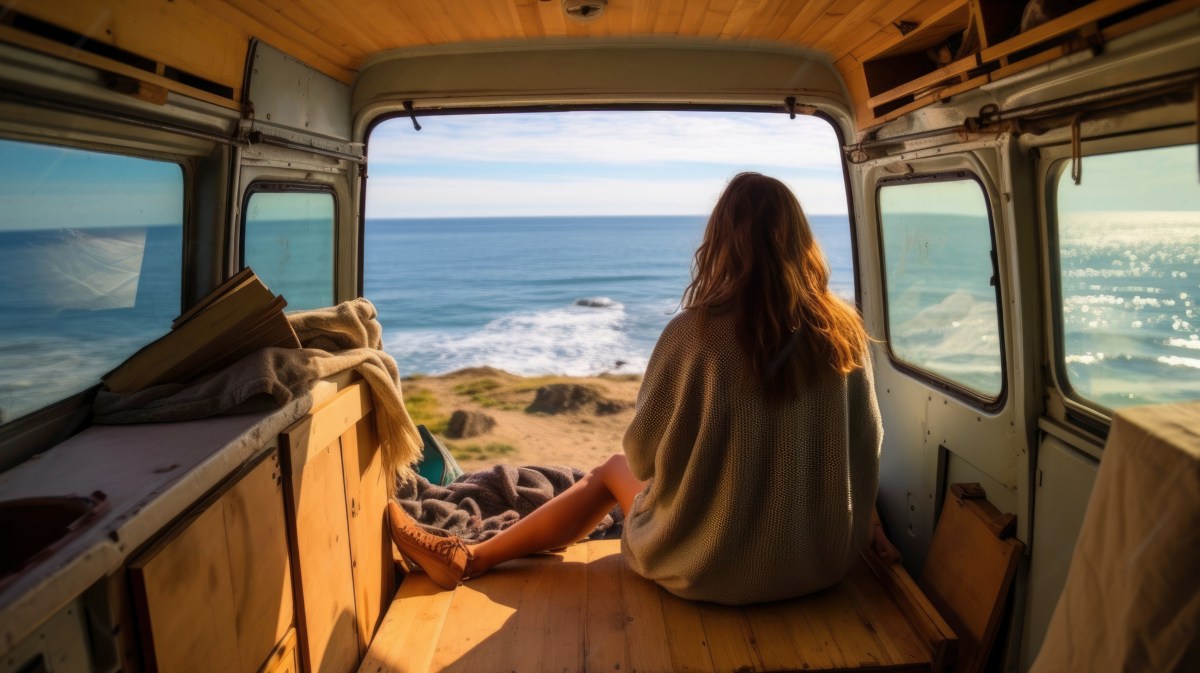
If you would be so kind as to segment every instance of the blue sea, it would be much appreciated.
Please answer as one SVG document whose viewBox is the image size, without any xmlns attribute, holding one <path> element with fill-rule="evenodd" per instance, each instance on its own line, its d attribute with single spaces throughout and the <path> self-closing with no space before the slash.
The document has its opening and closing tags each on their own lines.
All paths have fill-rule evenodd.
<svg viewBox="0 0 1200 673">
<path fill-rule="evenodd" d="M 469 366 L 488 365 L 524 374 L 641 373 L 663 327 L 676 314 L 705 221 L 703 216 L 670 217 L 568 217 L 411 220 L 369 220 L 365 232 L 364 293 L 378 308 L 387 350 L 397 359 L 403 375 L 442 373 Z M 177 226 L 0 231 L 0 419 L 10 420 L 84 389 L 142 345 L 165 333 L 180 309 L 181 228 Z M 1067 221 L 1061 228 L 1063 312 L 1060 323 L 1067 349 L 1063 362 L 1070 383 L 1079 393 L 1110 407 L 1200 398 L 1200 330 L 1195 297 L 1200 296 L 1200 215 L 1179 212 L 1171 217 Z M 906 357 L 927 361 L 929 368 L 986 392 L 998 386 L 998 342 L 994 291 L 983 274 L 974 286 L 949 282 L 945 274 L 974 273 L 991 264 L 963 259 L 954 264 L 918 268 L 933 239 L 954 236 L 955 228 L 925 228 L 900 242 L 910 274 L 889 289 L 891 330 L 910 336 L 893 344 Z M 831 264 L 835 292 L 852 298 L 852 260 L 845 216 L 814 216 L 811 222 Z M 328 291 L 327 279 L 312 274 L 312 286 L 291 288 L 295 300 Z"/>
<path fill-rule="evenodd" d="M 589 375 L 604 372 L 642 372 L 663 327 L 677 311 L 690 275 L 692 255 L 702 239 L 706 216 L 653 217 L 560 217 L 368 221 L 365 236 L 364 295 L 376 304 L 384 330 L 385 348 L 397 359 L 403 373 L 439 374 L 470 366 L 489 365 L 524 375 L 543 374 Z M 838 292 L 853 298 L 848 221 L 845 216 L 815 216 L 811 222 L 830 259 Z"/>
</svg>

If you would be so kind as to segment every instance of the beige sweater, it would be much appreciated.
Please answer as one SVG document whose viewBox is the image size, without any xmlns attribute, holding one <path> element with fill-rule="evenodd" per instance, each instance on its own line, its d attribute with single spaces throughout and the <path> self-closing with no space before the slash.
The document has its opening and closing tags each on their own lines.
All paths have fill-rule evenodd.
<svg viewBox="0 0 1200 673">
<path fill-rule="evenodd" d="M 634 475 L 651 483 L 635 499 L 625 523 L 622 548 L 633 569 L 680 597 L 729 604 L 745 604 L 795 597 L 827 587 L 843 579 L 867 540 L 876 491 L 882 431 L 870 365 L 845 376 L 830 371 L 792 402 L 769 402 L 749 375 L 747 361 L 736 341 L 731 317 L 685 310 L 668 324 L 653 351 L 638 398 L 636 415 L 624 437 L 624 449 Z"/>
</svg>

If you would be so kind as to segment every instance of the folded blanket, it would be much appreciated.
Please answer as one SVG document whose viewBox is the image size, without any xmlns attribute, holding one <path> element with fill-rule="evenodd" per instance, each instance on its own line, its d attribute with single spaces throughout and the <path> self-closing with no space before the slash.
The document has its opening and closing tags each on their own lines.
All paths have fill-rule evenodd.
<svg viewBox="0 0 1200 673">
<path fill-rule="evenodd" d="M 581 470 L 567 467 L 497 465 L 488 470 L 465 474 L 445 487 L 434 485 L 420 477 L 397 485 L 396 498 L 405 511 L 432 533 L 457 535 L 468 542 L 480 542 L 495 535 L 572 485 L 585 475 Z M 599 523 L 589 538 L 596 539 L 619 537 L 623 518 L 619 505 Z"/>
<path fill-rule="evenodd" d="M 403 480 L 412 478 L 411 464 L 420 458 L 421 448 L 420 436 L 402 401 L 398 368 L 393 358 L 381 350 L 381 328 L 376 318 L 376 309 L 368 300 L 360 298 L 328 308 L 294 313 L 288 317 L 304 349 L 266 348 L 251 354 L 228 367 L 188 382 L 156 385 L 131 394 L 118 394 L 100 389 L 93 404 L 93 422 L 103 424 L 168 422 L 198 419 L 243 408 L 252 399 L 268 396 L 282 406 L 296 397 L 307 394 L 315 381 L 353 368 L 365 380 L 371 392 L 384 469 L 397 472 Z"/>
</svg>

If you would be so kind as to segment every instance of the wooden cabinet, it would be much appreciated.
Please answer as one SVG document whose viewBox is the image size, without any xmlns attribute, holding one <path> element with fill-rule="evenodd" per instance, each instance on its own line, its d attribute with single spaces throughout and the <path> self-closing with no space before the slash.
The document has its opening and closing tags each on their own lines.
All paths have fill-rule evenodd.
<svg viewBox="0 0 1200 673">
<path fill-rule="evenodd" d="M 293 597 L 278 452 L 272 448 L 263 458 L 231 479 L 228 486 L 196 507 L 189 516 L 129 566 L 146 667 L 151 671 L 177 672 L 222 670 L 243 673 L 258 673 L 293 626 Z"/>
<path fill-rule="evenodd" d="M 1190 10 L 1190 2 L 1159 3 L 1148 0 L 1071 0 L 1054 4 L 1061 13 L 1023 31 L 1020 25 L 1025 3 L 1006 0 L 953 0 L 919 22 L 901 19 L 884 28 L 878 36 L 838 60 L 835 64 L 859 104 L 856 113 L 860 131 L 897 118 L 912 111 L 1080 50 L 1100 50 L 1107 41 Z"/>
<path fill-rule="evenodd" d="M 296 645 L 296 630 L 291 628 L 277 646 L 261 669 L 259 673 L 299 673 L 300 670 Z"/>
<path fill-rule="evenodd" d="M 390 538 L 386 530 L 386 502 L 393 485 L 383 474 L 369 391 L 365 383 L 357 382 L 340 391 L 335 397 L 286 430 L 281 437 L 288 522 L 296 580 L 297 626 L 301 669 L 313 673 L 345 673 L 356 670 L 394 594 L 395 580 Z"/>
</svg>

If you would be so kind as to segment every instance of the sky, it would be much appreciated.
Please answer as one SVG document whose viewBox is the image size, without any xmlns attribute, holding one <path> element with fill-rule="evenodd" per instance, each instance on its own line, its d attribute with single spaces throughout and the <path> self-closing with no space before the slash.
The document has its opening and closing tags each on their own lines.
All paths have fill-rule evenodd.
<svg viewBox="0 0 1200 673">
<path fill-rule="evenodd" d="M 889 213 L 914 213 L 948 215 L 963 215 L 973 217 L 988 217 L 987 204 L 981 184 L 970 178 L 931 182 L 895 183 L 881 187 L 879 195 L 879 203 L 885 222 Z"/>
<path fill-rule="evenodd" d="M 546 113 L 455 115 L 419 117 L 423 129 L 417 132 L 407 117 L 396 118 L 378 126 L 368 141 L 369 174 L 366 206 L 368 219 L 394 218 L 598 215 L 664 215 L 707 214 L 731 176 L 752 169 L 788 182 L 809 214 L 845 214 L 847 209 L 838 142 L 831 125 L 819 118 L 774 113 L 578 111 Z"/>
<path fill-rule="evenodd" d="M 183 218 L 183 173 L 179 164 L 94 152 L 0 140 L 0 231 L 182 224 Z"/>
<path fill-rule="evenodd" d="M 366 204 L 367 219 L 400 218 L 603 215 L 703 215 L 709 212 L 728 180 L 739 171 L 753 170 L 777 177 L 793 188 L 806 212 L 815 216 L 847 213 L 838 142 L 831 126 L 822 119 L 800 115 L 795 120 L 782 113 L 578 111 L 573 112 L 423 116 L 419 132 L 405 116 L 378 125 L 368 141 L 369 174 Z M 181 167 L 172 163 L 0 140 L 0 231 L 169 224 L 182 222 L 184 184 Z M 1105 211 L 1200 211 L 1195 145 L 1085 158 L 1083 187 L 1075 187 L 1064 172 L 1055 194 L 1062 213 Z M 924 204 L 939 211 L 977 210 L 978 195 L 964 192 L 962 201 L 940 195 Z"/>
<path fill-rule="evenodd" d="M 1058 210 L 1065 214 L 1102 211 L 1200 211 L 1200 172 L 1196 145 L 1183 145 L 1116 154 L 1086 157 L 1082 160 L 1081 185 L 1075 185 L 1071 176 L 1069 159 L 1062 162 L 1056 193 Z"/>
</svg>

